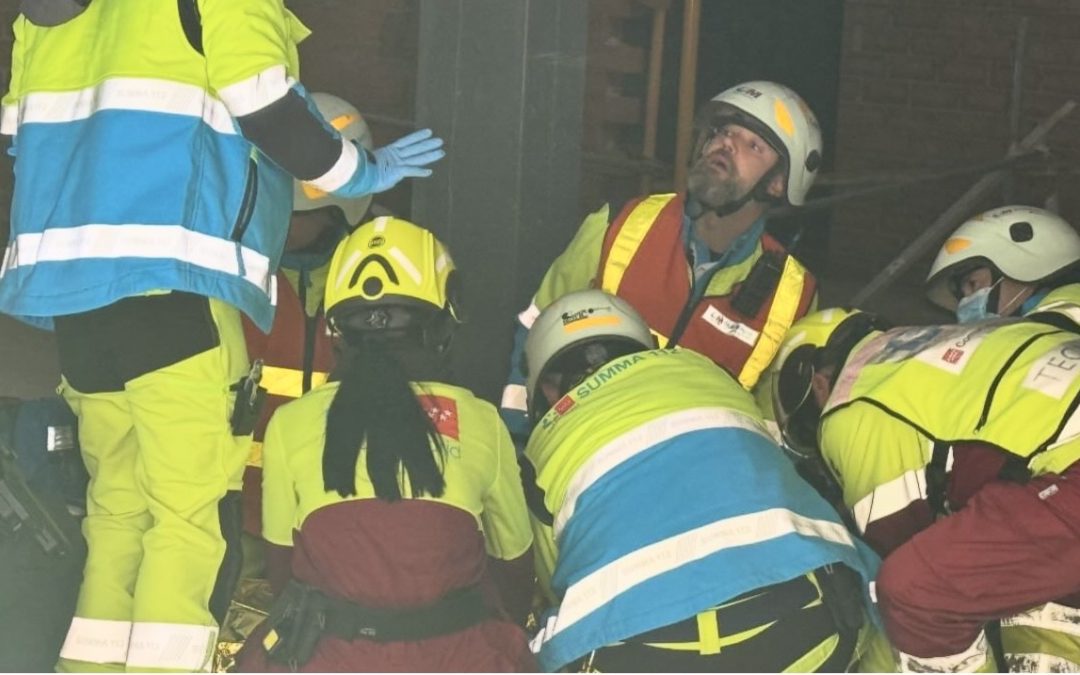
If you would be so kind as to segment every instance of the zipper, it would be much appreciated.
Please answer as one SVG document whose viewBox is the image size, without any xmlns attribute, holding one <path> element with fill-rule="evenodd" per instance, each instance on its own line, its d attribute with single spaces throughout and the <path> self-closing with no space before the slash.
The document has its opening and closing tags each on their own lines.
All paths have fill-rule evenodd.
<svg viewBox="0 0 1080 675">
<path fill-rule="evenodd" d="M 257 177 L 257 163 L 253 157 L 249 157 L 243 197 L 237 217 L 230 238 L 235 242 L 241 241 L 250 223 L 253 214 L 257 193 L 258 182 Z"/>
</svg>

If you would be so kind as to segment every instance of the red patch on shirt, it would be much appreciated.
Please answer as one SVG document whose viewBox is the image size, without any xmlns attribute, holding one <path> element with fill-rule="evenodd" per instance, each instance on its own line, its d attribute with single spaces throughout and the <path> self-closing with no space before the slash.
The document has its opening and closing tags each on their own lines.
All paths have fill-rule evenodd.
<svg viewBox="0 0 1080 675">
<path fill-rule="evenodd" d="M 941 358 L 947 363 L 954 364 L 960 361 L 964 354 L 964 350 L 950 348 L 945 352 Z"/>
<path fill-rule="evenodd" d="M 419 395 L 419 401 L 439 433 L 455 440 L 459 440 L 459 431 L 458 412 L 456 403 L 452 398 L 433 395 Z"/>
<path fill-rule="evenodd" d="M 554 409 L 558 415 L 563 415 L 575 405 L 575 400 L 569 396 L 565 396 L 554 404 Z"/>
</svg>

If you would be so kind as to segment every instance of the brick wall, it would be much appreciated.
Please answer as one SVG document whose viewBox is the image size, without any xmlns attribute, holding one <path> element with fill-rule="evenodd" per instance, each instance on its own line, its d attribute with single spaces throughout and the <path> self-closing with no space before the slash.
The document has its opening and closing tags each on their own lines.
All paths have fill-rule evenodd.
<svg viewBox="0 0 1080 675">
<path fill-rule="evenodd" d="M 1022 136 L 1071 97 L 1080 99 L 1080 1 L 1062 0 L 846 0 L 841 70 L 836 171 L 849 175 L 887 171 L 932 171 L 1001 159 L 1009 144 L 1009 111 L 1014 48 L 1020 17 L 1029 16 L 1020 130 Z M 899 194 L 864 199 L 835 209 L 829 251 L 832 268 L 868 280 L 972 184 L 977 177 L 951 179 L 904 190 Z M 1026 171 L 1018 177 L 1015 200 L 1039 205 L 1055 190 L 1060 194 L 1062 216 L 1080 224 L 1080 192 L 1075 172 Z M 1080 158 L 1080 110 L 1057 127 L 1047 140 L 1054 156 L 1074 165 Z M 903 281 L 911 286 L 919 282 L 930 264 L 926 258 Z M 980 207 L 987 208 L 1001 204 L 1001 191 Z"/>
</svg>

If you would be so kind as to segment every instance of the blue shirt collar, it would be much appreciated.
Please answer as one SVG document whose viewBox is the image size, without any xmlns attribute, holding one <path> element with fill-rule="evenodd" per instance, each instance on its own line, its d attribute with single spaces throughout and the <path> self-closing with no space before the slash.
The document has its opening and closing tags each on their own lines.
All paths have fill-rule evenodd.
<svg viewBox="0 0 1080 675">
<path fill-rule="evenodd" d="M 765 217 L 760 217 L 743 233 L 737 237 L 724 252 L 712 252 L 705 243 L 696 233 L 691 219 L 684 214 L 682 224 L 682 234 L 685 247 L 688 252 L 695 279 L 708 272 L 715 267 L 729 267 L 742 262 L 752 255 L 765 230 Z"/>
</svg>

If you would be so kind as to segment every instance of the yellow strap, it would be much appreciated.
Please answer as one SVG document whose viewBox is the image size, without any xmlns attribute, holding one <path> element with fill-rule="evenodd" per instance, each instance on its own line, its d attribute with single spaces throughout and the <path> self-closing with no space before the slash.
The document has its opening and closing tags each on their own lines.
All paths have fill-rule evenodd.
<svg viewBox="0 0 1080 675">
<path fill-rule="evenodd" d="M 252 441 L 246 465 L 251 467 L 262 468 L 263 443 L 261 441 Z"/>
<path fill-rule="evenodd" d="M 650 331 L 657 341 L 658 346 L 662 348 L 668 346 L 669 342 L 669 338 L 666 336 L 651 328 L 650 327 Z"/>
<path fill-rule="evenodd" d="M 712 655 L 720 653 L 721 649 L 721 639 L 717 613 L 714 609 L 713 611 L 699 612 L 696 617 L 700 643 L 699 652 L 703 655 Z"/>
<path fill-rule="evenodd" d="M 777 353 L 788 331 L 795 320 L 805 284 L 805 270 L 793 257 L 787 256 L 783 272 L 774 295 L 772 305 L 765 323 L 750 356 L 745 363 L 737 379 L 743 387 L 749 390 L 756 384 L 761 375 L 768 367 Z"/>
<path fill-rule="evenodd" d="M 622 224 L 609 251 L 602 276 L 601 289 L 612 294 L 616 294 L 627 269 L 661 210 L 677 195 L 673 193 L 648 196 L 636 205 Z"/>
<path fill-rule="evenodd" d="M 303 371 L 298 369 L 270 366 L 263 366 L 261 386 L 265 387 L 270 395 L 297 398 L 302 395 Z M 316 387 L 326 382 L 328 378 L 328 373 L 322 372 L 312 372 L 311 386 Z"/>
<path fill-rule="evenodd" d="M 721 636 L 717 630 L 715 641 L 710 635 L 705 640 L 699 633 L 699 641 L 683 642 L 657 642 L 643 643 L 650 647 L 675 651 L 696 651 L 702 654 L 715 654 L 720 652 L 723 648 L 738 644 L 752 638 L 766 630 L 777 622 L 773 621 L 730 636 Z M 700 631 L 702 613 L 698 617 Z"/>
</svg>

